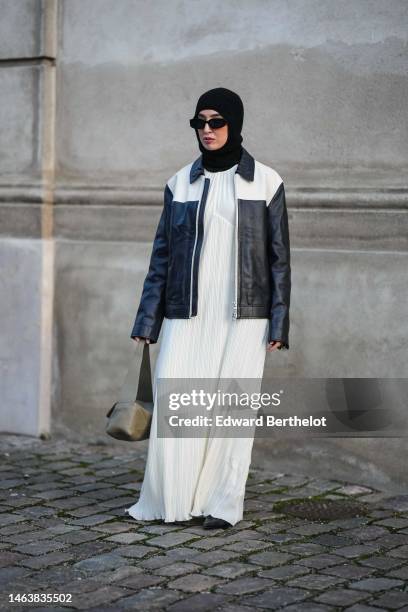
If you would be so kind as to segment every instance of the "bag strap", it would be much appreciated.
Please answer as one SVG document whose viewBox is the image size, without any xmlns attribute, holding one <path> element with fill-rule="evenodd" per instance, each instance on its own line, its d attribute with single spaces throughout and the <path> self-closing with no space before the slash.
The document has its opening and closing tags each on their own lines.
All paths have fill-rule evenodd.
<svg viewBox="0 0 408 612">
<path fill-rule="evenodd" d="M 139 400 L 147 402 L 153 402 L 153 394 L 150 357 L 149 344 L 144 341 L 135 342 L 136 346 L 134 352 L 130 365 L 121 390 L 119 401 Z"/>
</svg>

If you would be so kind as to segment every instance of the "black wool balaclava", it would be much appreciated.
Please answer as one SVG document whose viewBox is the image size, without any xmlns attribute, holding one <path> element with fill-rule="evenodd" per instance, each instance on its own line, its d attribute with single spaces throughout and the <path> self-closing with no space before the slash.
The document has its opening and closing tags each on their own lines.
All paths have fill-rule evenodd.
<svg viewBox="0 0 408 612">
<path fill-rule="evenodd" d="M 243 139 L 241 133 L 243 123 L 244 113 L 243 103 L 239 95 L 232 91 L 223 87 L 220 87 L 209 90 L 201 95 L 196 105 L 195 116 L 203 110 L 212 109 L 221 114 L 228 121 L 228 138 L 225 144 L 217 150 L 211 151 L 207 149 L 201 144 L 197 128 L 195 131 L 202 157 L 203 165 L 208 171 L 216 172 L 229 169 L 240 161 L 242 150 L 242 144 Z"/>
</svg>

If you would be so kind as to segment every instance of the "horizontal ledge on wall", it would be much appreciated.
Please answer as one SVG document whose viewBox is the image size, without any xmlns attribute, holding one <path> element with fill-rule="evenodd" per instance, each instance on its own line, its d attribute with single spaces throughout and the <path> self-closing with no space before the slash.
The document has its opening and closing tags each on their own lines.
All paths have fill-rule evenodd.
<svg viewBox="0 0 408 612">
<path fill-rule="evenodd" d="M 57 59 L 54 57 L 42 55 L 37 57 L 29 57 L 7 58 L 0 58 L 0 68 L 5 67 L 12 67 L 40 65 L 46 64 L 51 65 L 55 65 Z"/>
<path fill-rule="evenodd" d="M 408 210 L 408 188 L 366 188 L 352 189 L 348 188 L 340 189 L 290 187 L 285 184 L 288 207 L 314 208 L 318 207 L 327 208 L 354 208 L 358 207 L 363 209 L 382 208 L 402 210 Z M 163 200 L 163 187 L 156 187 L 118 188 L 114 186 L 100 188 L 78 187 L 62 187 L 56 187 L 54 201 L 56 205 L 63 204 L 74 204 L 99 205 L 103 204 L 116 205 L 161 205 Z"/>
<path fill-rule="evenodd" d="M 382 209 L 403 211 L 408 210 L 408 188 L 347 188 L 328 189 L 330 188 L 292 187 L 285 184 L 288 209 L 333 209 L 346 210 L 350 209 L 373 210 Z M 163 202 L 163 187 L 119 187 L 114 185 L 100 187 L 78 186 L 58 186 L 53 193 L 55 206 L 67 205 L 86 206 L 99 206 L 103 205 L 114 206 L 161 206 Z M 45 187 L 38 184 L 14 185 L 5 184 L 0 186 L 0 205 L 13 203 L 28 204 L 41 204 L 44 200 Z"/>
</svg>

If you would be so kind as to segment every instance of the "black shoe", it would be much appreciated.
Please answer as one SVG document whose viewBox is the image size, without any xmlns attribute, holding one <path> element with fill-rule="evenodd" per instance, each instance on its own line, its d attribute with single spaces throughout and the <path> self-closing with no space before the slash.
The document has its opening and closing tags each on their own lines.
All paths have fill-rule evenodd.
<svg viewBox="0 0 408 612">
<path fill-rule="evenodd" d="M 232 524 L 222 519 L 214 517 L 210 515 L 208 515 L 205 519 L 203 524 L 203 528 L 206 529 L 225 529 L 232 526 Z"/>
</svg>

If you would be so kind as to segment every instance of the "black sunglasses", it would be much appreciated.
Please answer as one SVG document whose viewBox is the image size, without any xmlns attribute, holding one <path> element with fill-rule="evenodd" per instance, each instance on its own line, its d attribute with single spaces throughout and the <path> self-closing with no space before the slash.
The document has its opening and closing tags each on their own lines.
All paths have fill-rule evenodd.
<svg viewBox="0 0 408 612">
<path fill-rule="evenodd" d="M 193 117 L 195 118 L 190 119 L 190 126 L 194 129 L 204 129 L 207 122 L 211 129 L 218 129 L 225 126 L 228 122 L 223 118 L 212 118 L 208 120 L 203 119 L 198 117 Z"/>
</svg>

